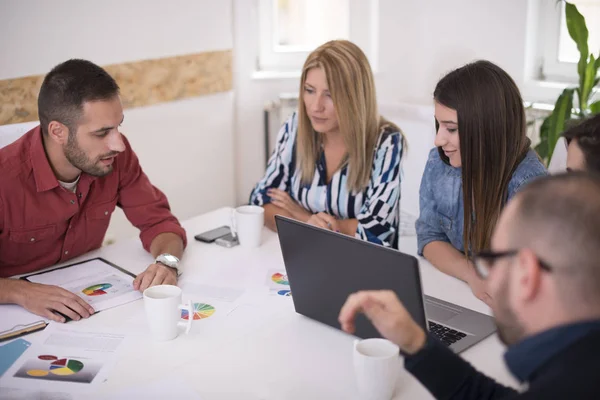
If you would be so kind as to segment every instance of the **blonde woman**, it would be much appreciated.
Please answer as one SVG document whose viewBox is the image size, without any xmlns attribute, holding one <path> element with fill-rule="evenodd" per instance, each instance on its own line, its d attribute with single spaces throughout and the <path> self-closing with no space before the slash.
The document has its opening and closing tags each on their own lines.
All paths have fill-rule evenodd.
<svg viewBox="0 0 600 400">
<path fill-rule="evenodd" d="M 380 117 L 378 113 L 373 75 L 366 56 L 355 44 L 344 40 L 336 40 L 324 44 L 311 53 L 304 64 L 301 78 L 298 113 L 294 113 L 281 128 L 275 149 L 269 161 L 265 174 L 251 193 L 250 202 L 265 208 L 265 224 L 275 231 L 274 215 L 279 214 L 320 227 L 388 246 L 397 246 L 400 188 L 400 162 L 403 150 L 404 138 L 398 127 Z"/>
</svg>

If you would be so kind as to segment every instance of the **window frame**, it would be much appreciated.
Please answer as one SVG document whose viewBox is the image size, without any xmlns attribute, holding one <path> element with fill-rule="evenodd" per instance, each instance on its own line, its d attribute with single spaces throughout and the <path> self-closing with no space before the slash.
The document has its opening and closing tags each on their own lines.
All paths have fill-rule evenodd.
<svg viewBox="0 0 600 400">
<path fill-rule="evenodd" d="M 540 20 L 543 27 L 540 32 L 543 39 L 543 45 L 541 51 L 542 56 L 541 65 L 541 75 L 543 80 L 548 81 L 571 83 L 577 83 L 579 79 L 577 71 L 577 62 L 567 62 L 559 60 L 559 51 L 561 26 L 565 8 L 564 2 L 545 1 L 541 1 L 540 8 Z"/>
<path fill-rule="evenodd" d="M 276 42 L 275 18 L 277 11 L 277 0 L 258 0 L 258 11 L 259 33 L 257 71 L 268 71 L 281 72 L 300 71 L 309 53 L 313 50 L 300 47 L 294 49 L 289 46 L 279 46 Z M 378 69 L 378 30 L 379 0 L 349 0 L 349 40 L 358 45 L 365 53 L 374 72 Z"/>
</svg>

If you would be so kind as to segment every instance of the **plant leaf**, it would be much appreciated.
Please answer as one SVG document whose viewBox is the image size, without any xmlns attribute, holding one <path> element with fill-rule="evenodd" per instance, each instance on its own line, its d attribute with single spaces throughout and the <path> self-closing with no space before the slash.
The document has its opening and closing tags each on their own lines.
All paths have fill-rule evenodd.
<svg viewBox="0 0 600 400">
<path fill-rule="evenodd" d="M 590 104 L 590 106 L 589 107 L 592 114 L 599 114 L 600 112 L 600 100 Z"/>
<path fill-rule="evenodd" d="M 535 150 L 541 159 L 548 165 L 548 159 L 547 161 L 548 153 L 548 136 L 549 116 L 543 122 L 540 128 L 540 140 L 539 144 L 535 148 Z"/>
<path fill-rule="evenodd" d="M 589 97 L 593 88 L 596 77 L 596 70 L 595 66 L 596 62 L 595 57 L 591 53 L 589 61 L 586 68 L 582 86 L 581 87 L 581 95 L 579 107 L 580 107 L 580 112 L 583 116 L 588 107 Z"/>
<path fill-rule="evenodd" d="M 550 162 L 558 139 L 565 129 L 566 121 L 571 118 L 573 101 L 574 89 L 570 88 L 566 88 L 562 93 L 557 100 L 554 108 L 551 114 L 547 118 L 544 123 L 548 123 L 547 141 L 548 151 L 548 165 Z"/>
<path fill-rule="evenodd" d="M 580 78 L 580 85 L 583 86 L 583 79 L 586 70 L 589 51 L 588 44 L 588 39 L 589 33 L 586 24 L 585 19 L 574 4 L 567 2 L 565 4 L 565 11 L 566 23 L 569 34 L 576 44 L 580 54 L 580 59 L 578 63 L 578 71 Z"/>
</svg>

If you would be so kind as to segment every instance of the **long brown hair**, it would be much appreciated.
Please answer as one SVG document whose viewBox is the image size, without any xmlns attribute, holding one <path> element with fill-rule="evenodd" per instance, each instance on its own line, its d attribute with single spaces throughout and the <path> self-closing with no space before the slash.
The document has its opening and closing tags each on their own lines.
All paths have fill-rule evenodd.
<svg viewBox="0 0 600 400">
<path fill-rule="evenodd" d="M 309 55 L 303 66 L 299 94 L 298 143 L 298 157 L 297 166 L 301 174 L 301 182 L 306 185 L 310 184 L 314 177 L 316 164 L 321 151 L 322 137 L 313 128 L 305 108 L 303 97 L 305 83 L 308 71 L 313 68 L 321 68 L 325 74 L 339 124 L 348 153 L 338 168 L 348 165 L 347 187 L 349 191 L 360 192 L 368 185 L 371 173 L 375 147 L 383 125 L 392 125 L 396 132 L 401 132 L 398 128 L 379 116 L 373 75 L 367 58 L 359 47 L 347 40 L 334 40 L 321 45 Z"/>
<path fill-rule="evenodd" d="M 466 65 L 449 73 L 438 82 L 434 92 L 434 101 L 457 111 L 460 148 L 464 211 L 463 239 L 465 255 L 489 248 L 491 236 L 507 197 L 508 185 L 514 172 L 529 150 L 530 142 L 526 135 L 526 116 L 521 95 L 513 79 L 502 69 L 489 61 L 481 60 Z M 449 160 L 439 147 L 440 158 L 449 165 Z"/>
</svg>

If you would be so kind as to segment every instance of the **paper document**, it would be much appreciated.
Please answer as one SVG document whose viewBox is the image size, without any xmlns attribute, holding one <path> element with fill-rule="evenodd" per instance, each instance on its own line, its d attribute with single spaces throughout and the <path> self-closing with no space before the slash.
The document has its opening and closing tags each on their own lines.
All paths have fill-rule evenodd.
<svg viewBox="0 0 600 400">
<path fill-rule="evenodd" d="M 192 293 L 196 295 L 204 296 L 228 302 L 233 302 L 239 298 L 244 292 L 244 289 L 232 287 L 224 287 L 208 285 L 204 284 L 188 283 L 182 282 L 181 287 L 184 293 Z"/>
<path fill-rule="evenodd" d="M 92 260 L 25 277 L 31 282 L 59 286 L 76 294 L 93 307 L 95 311 L 103 311 L 142 298 L 142 293 L 133 289 L 134 276 L 118 267 L 113 265 L 102 259 L 97 258 Z"/>
<path fill-rule="evenodd" d="M 29 312 L 23 308 L 17 305 L 7 304 L 9 305 L 0 305 L 0 342 L 15 337 L 44 328 L 49 321 L 41 317 Z"/>
<path fill-rule="evenodd" d="M 115 363 L 125 337 L 118 334 L 92 332 L 74 329 L 65 325 L 51 322 L 44 333 L 43 339 L 32 345 L 7 371 L 0 380 L 0 386 L 21 389 L 32 388 L 56 391 L 69 390 L 84 390 L 91 385 L 97 385 L 105 380 L 110 369 Z"/>
</svg>

